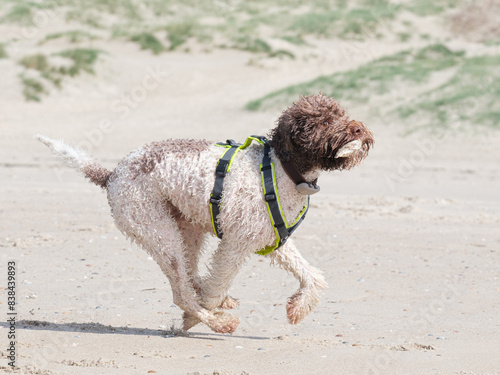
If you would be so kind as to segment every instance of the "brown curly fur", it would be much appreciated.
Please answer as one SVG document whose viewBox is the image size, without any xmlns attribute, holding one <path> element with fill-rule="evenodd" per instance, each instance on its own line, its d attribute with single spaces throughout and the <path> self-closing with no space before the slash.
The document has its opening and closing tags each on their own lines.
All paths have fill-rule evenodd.
<svg viewBox="0 0 500 375">
<path fill-rule="evenodd" d="M 293 162 L 300 173 L 304 174 L 315 169 L 327 170 L 340 170 L 349 169 L 359 164 L 368 154 L 369 149 L 374 145 L 373 135 L 363 123 L 349 119 L 345 109 L 335 100 L 320 93 L 315 95 L 302 97 L 290 107 L 284 111 L 277 121 L 277 125 L 269 134 L 271 146 L 281 162 Z M 334 158 L 338 150 L 346 144 L 360 138 L 364 147 L 348 158 Z"/>
<path fill-rule="evenodd" d="M 108 181 L 112 173 L 112 172 L 103 167 L 96 162 L 91 162 L 84 167 L 83 170 L 85 177 L 89 179 L 93 183 L 99 186 L 103 189 L 105 189 Z"/>
</svg>

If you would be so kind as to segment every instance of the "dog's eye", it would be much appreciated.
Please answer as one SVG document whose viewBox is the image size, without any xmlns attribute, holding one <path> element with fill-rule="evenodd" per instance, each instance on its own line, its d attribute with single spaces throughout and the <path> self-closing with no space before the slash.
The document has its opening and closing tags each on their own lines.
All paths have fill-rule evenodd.
<svg viewBox="0 0 500 375">
<path fill-rule="evenodd" d="M 326 121 L 325 123 L 324 121 L 324 125 L 328 126 L 329 124 L 330 123 Z"/>
</svg>

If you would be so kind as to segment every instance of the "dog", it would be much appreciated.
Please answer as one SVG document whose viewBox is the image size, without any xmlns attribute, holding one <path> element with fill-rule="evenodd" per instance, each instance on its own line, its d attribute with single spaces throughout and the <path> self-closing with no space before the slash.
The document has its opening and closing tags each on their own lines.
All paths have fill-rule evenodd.
<svg viewBox="0 0 500 375">
<path fill-rule="evenodd" d="M 279 196 L 281 213 L 285 222 L 293 223 L 308 204 L 308 196 L 319 189 L 316 183 L 321 171 L 347 170 L 361 163 L 374 143 L 373 134 L 362 122 L 351 120 L 345 110 L 335 99 L 319 94 L 302 97 L 281 114 L 274 129 L 270 130 L 269 139 L 254 143 L 236 153 L 223 182 L 222 201 L 217 217 L 213 218 L 209 207 L 214 187 L 214 175 L 223 151 L 229 147 L 204 140 L 171 139 L 152 143 L 129 153 L 111 172 L 81 150 L 41 135 L 34 137 L 46 145 L 68 165 L 82 172 L 85 177 L 106 191 L 114 221 L 122 233 L 149 253 L 170 281 L 174 303 L 183 310 L 183 327 L 186 331 L 201 322 L 217 333 L 233 333 L 239 325 L 239 318 L 222 310 L 237 307 L 238 302 L 227 294 L 235 275 L 248 257 L 261 249 L 275 249 L 265 256 L 293 275 L 299 282 L 299 288 L 288 300 L 286 307 L 288 320 L 292 325 L 300 322 L 318 305 L 320 289 L 328 287 L 322 273 L 303 258 L 290 237 L 275 250 L 278 234 L 271 217 L 261 173 L 265 143 L 273 168 L 276 189 Z M 214 234 L 214 225 L 218 226 L 223 236 L 211 259 L 208 272 L 203 278 L 198 274 L 198 262 L 207 235 Z M 297 185 L 296 176 L 304 182 Z"/>
</svg>

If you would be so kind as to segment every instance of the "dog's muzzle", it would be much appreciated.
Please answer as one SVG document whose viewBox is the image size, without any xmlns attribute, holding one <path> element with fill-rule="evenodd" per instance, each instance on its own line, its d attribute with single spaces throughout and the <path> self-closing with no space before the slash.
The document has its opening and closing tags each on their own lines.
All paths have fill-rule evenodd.
<svg viewBox="0 0 500 375">
<path fill-rule="evenodd" d="M 338 150 L 334 158 L 342 158 L 349 157 L 355 153 L 357 151 L 361 150 L 363 146 L 363 142 L 359 139 L 350 142 L 345 145 Z"/>
</svg>

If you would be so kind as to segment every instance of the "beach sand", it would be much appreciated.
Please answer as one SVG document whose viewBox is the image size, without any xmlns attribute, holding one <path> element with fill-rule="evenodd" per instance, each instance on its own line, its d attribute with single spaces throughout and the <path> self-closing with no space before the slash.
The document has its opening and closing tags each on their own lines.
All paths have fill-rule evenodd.
<svg viewBox="0 0 500 375">
<path fill-rule="evenodd" d="M 113 224 L 105 194 L 73 171 L 59 165 L 46 147 L 32 139 L 36 132 L 81 146 L 110 169 L 131 150 L 151 141 L 172 138 L 205 138 L 216 142 L 231 138 L 241 141 L 251 134 L 267 134 L 280 111 L 250 112 L 243 109 L 245 103 L 278 88 L 317 77 L 318 73 L 335 70 L 325 61 L 282 60 L 279 65 L 264 68 L 247 63 L 252 56 L 246 52 L 226 50 L 195 54 L 176 52 L 155 56 L 139 50 L 135 43 L 94 42 L 97 49 L 105 44 L 108 55 L 97 64 L 97 74 L 78 77 L 39 103 L 24 102 L 16 75 L 18 67 L 10 61 L 0 60 L 3 78 L 0 87 L 0 226 L 1 280 L 6 280 L 8 260 L 17 263 L 17 370 L 7 366 L 7 323 L 0 323 L 0 372 L 52 375 L 69 374 L 500 374 L 500 134 L 494 132 L 420 133 L 404 136 L 396 124 L 370 120 L 364 108 L 349 107 L 352 116 L 365 122 L 375 133 L 376 145 L 366 161 L 352 171 L 326 173 L 319 178 L 320 193 L 312 197 L 310 213 L 293 237 L 306 260 L 324 271 L 330 289 L 324 290 L 319 307 L 297 327 L 286 323 L 285 303 L 298 286 L 294 278 L 257 255 L 250 258 L 233 283 L 229 293 L 241 302 L 234 313 L 241 317 L 241 324 L 232 336 L 215 334 L 200 324 L 183 337 L 170 329 L 181 326 L 181 310 L 172 304 L 171 287 L 155 262 L 142 250 L 128 242 Z M 1 290 L 0 311 L 7 317 L 7 291 Z"/>
</svg>

